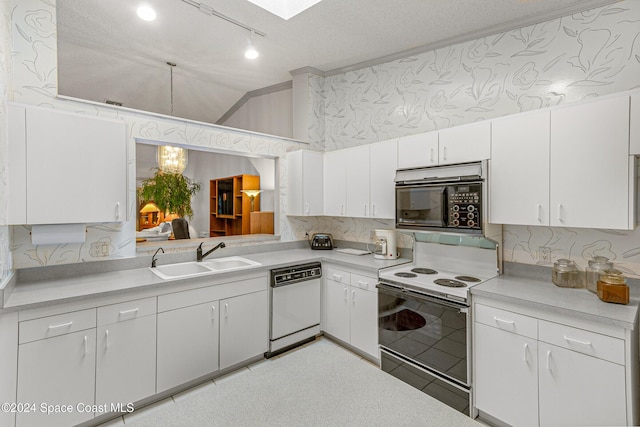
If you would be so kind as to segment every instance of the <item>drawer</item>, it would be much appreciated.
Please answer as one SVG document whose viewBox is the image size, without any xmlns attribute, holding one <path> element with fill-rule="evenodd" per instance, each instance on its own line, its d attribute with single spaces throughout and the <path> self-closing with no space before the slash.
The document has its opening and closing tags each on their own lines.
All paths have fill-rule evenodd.
<svg viewBox="0 0 640 427">
<path fill-rule="evenodd" d="M 96 309 L 87 309 L 58 315 L 20 322 L 19 325 L 19 344 L 67 334 L 78 331 L 96 327 Z"/>
<path fill-rule="evenodd" d="M 538 320 L 534 318 L 509 311 L 481 304 L 476 304 L 475 321 L 483 324 L 531 338 L 537 339 L 538 335 Z"/>
<path fill-rule="evenodd" d="M 625 364 L 625 344 L 624 340 L 593 332 L 551 322 L 539 320 L 539 335 L 538 340 L 571 350 L 623 365 Z"/>
<path fill-rule="evenodd" d="M 351 280 L 351 273 L 347 271 L 342 270 L 331 267 L 326 267 L 326 279 L 345 284 L 350 284 Z"/>
<path fill-rule="evenodd" d="M 356 287 L 366 290 L 374 291 L 376 290 L 377 278 L 356 274 L 351 274 L 350 285 Z"/>
<path fill-rule="evenodd" d="M 138 318 L 145 316 L 156 314 L 156 297 L 153 297 L 144 299 L 136 300 L 97 308 L 97 325 L 105 325 Z"/>
</svg>

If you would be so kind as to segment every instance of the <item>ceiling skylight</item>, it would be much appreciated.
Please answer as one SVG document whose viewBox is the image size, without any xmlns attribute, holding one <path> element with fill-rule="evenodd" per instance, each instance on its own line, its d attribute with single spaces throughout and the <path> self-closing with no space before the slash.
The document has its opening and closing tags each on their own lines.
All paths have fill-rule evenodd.
<svg viewBox="0 0 640 427">
<path fill-rule="evenodd" d="M 322 0 L 247 0 L 252 3 L 286 20 L 287 20 L 316 4 Z"/>
</svg>

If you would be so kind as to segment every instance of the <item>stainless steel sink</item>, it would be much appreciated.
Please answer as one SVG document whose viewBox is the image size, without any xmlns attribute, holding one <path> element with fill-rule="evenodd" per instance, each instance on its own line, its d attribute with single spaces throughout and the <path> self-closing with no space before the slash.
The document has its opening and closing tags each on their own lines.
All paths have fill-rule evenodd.
<svg viewBox="0 0 640 427">
<path fill-rule="evenodd" d="M 261 263 L 244 258 L 235 256 L 215 259 L 202 262 L 188 262 L 164 265 L 160 265 L 154 268 L 149 269 L 159 277 L 165 280 L 172 279 L 185 278 L 212 274 L 234 270 L 240 270 L 262 265 Z"/>
<path fill-rule="evenodd" d="M 261 263 L 241 257 L 233 256 L 231 257 L 227 257 L 214 259 L 207 261 L 201 262 L 211 269 L 216 272 L 224 271 L 235 270 L 253 267 L 262 265 Z"/>
</svg>

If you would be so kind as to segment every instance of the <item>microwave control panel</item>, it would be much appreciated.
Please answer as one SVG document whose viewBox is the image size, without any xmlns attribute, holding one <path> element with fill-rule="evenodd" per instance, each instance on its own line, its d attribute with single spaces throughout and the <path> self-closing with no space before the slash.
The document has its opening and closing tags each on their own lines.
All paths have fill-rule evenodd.
<svg viewBox="0 0 640 427">
<path fill-rule="evenodd" d="M 465 185 L 463 186 L 450 186 L 447 188 L 448 226 L 460 228 L 481 229 L 481 210 L 482 206 L 481 193 L 481 186 Z"/>
</svg>

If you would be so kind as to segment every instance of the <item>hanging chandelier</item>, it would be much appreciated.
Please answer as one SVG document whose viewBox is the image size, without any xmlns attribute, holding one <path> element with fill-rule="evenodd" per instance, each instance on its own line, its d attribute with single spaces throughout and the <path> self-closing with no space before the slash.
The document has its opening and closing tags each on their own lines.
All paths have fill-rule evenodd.
<svg viewBox="0 0 640 427">
<path fill-rule="evenodd" d="M 169 146 L 158 146 L 158 165 L 160 170 L 165 173 L 181 174 L 185 169 L 188 163 L 188 150 L 179 147 Z"/>
</svg>

